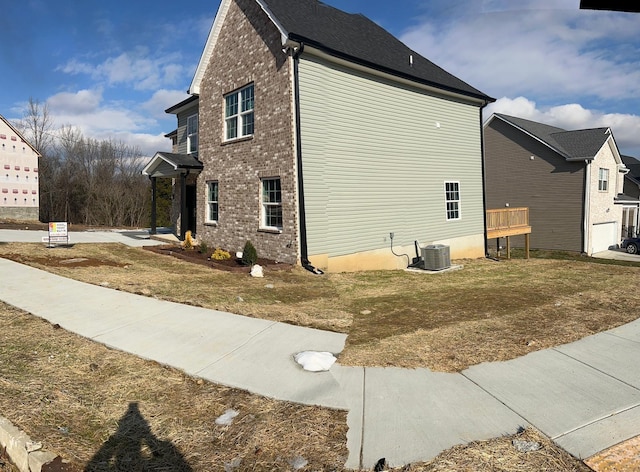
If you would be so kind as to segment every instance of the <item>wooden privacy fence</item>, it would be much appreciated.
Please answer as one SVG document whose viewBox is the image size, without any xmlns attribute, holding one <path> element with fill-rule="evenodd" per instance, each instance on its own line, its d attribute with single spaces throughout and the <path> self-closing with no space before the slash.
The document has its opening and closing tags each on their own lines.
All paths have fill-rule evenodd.
<svg viewBox="0 0 640 472">
<path fill-rule="evenodd" d="M 525 235 L 525 248 L 527 260 L 529 257 L 529 253 L 531 226 L 529 226 L 529 209 L 526 207 L 508 208 L 487 210 L 486 214 L 487 224 L 487 239 L 492 239 L 506 237 L 506 244 L 507 258 L 510 258 L 510 236 Z"/>
</svg>

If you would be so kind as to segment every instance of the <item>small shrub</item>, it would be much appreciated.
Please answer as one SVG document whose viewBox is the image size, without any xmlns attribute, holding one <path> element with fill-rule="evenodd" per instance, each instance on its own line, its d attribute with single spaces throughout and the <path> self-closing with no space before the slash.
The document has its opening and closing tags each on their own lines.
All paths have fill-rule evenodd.
<svg viewBox="0 0 640 472">
<path fill-rule="evenodd" d="M 182 243 L 182 247 L 185 249 L 193 249 L 194 247 L 194 242 L 193 240 L 191 231 L 189 230 L 190 231 L 186 231 L 184 240 Z"/>
<path fill-rule="evenodd" d="M 244 246 L 242 258 L 242 265 L 253 266 L 257 261 L 258 257 L 256 249 L 250 241 L 247 241 Z"/>
<path fill-rule="evenodd" d="M 216 260 L 227 260 L 231 258 L 231 254 L 228 252 L 217 247 L 211 256 L 211 259 Z"/>
<path fill-rule="evenodd" d="M 207 254 L 208 252 L 208 246 L 205 242 L 201 242 L 198 247 L 199 252 L 202 254 Z"/>
</svg>

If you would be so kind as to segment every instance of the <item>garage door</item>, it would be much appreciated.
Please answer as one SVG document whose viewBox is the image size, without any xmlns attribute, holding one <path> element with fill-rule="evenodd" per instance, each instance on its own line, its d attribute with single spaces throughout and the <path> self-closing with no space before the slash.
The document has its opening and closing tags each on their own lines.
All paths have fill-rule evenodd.
<svg viewBox="0 0 640 472">
<path fill-rule="evenodd" d="M 614 246 L 619 242 L 617 236 L 617 225 L 614 221 L 609 223 L 595 224 L 592 227 L 592 253 L 595 253 L 607 250 L 610 246 Z"/>
</svg>

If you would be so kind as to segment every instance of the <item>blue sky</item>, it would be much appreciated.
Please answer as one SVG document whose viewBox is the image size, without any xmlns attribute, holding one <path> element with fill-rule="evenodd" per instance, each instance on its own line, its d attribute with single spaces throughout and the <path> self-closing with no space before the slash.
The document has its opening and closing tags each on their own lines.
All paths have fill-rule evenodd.
<svg viewBox="0 0 640 472">
<path fill-rule="evenodd" d="M 622 152 L 640 157 L 640 14 L 578 10 L 579 0 L 324 0 L 328 4 L 349 12 L 363 13 L 433 62 L 498 100 L 485 111 L 511 114 L 569 129 L 610 126 Z M 146 156 L 171 147 L 163 135 L 175 128 L 175 116 L 165 114 L 163 110 L 184 99 L 220 0 L 200 1 L 184 4 L 162 0 L 112 0 L 106 3 L 93 0 L 25 0 L 6 3 L 0 16 L 0 114 L 10 119 L 19 119 L 30 96 L 48 105 L 56 124 L 77 126 L 88 137 L 117 139 L 138 146 Z"/>
</svg>

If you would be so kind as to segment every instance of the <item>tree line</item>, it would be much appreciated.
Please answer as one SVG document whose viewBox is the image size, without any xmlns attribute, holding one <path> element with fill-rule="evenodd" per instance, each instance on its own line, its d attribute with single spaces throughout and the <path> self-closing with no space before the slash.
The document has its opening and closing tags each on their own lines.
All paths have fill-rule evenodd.
<svg viewBox="0 0 640 472">
<path fill-rule="evenodd" d="M 119 227 L 144 227 L 149 226 L 151 198 L 150 181 L 140 173 L 149 158 L 143 157 L 139 148 L 112 139 L 102 140 L 87 137 L 75 127 L 68 124 L 55 129 L 47 105 L 30 98 L 23 120 L 16 124 L 26 138 L 42 155 L 39 164 L 40 221 L 65 221 L 76 224 Z M 159 225 L 167 225 L 168 214 L 160 213 Z"/>
</svg>

